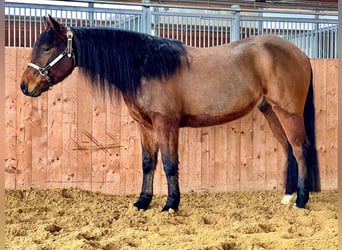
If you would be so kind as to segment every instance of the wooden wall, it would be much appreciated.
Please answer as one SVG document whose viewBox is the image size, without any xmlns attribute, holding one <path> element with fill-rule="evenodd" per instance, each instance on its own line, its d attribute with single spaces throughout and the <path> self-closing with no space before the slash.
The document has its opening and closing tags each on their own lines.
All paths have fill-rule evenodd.
<svg viewBox="0 0 342 250">
<path fill-rule="evenodd" d="M 37 188 L 62 188 L 73 187 L 113 194 L 128 194 L 139 193 L 142 179 L 140 142 L 135 123 L 130 117 L 124 104 L 111 102 L 108 98 L 104 100 L 92 93 L 76 70 L 69 78 L 38 98 L 25 97 L 20 90 L 20 77 L 30 59 L 30 49 L 5 48 L 6 83 L 6 97 L 5 186 L 10 189 Z M 283 187 L 283 176 L 285 156 L 280 146 L 273 136 L 268 125 L 262 115 L 256 110 L 243 118 L 225 125 L 198 129 L 189 128 L 181 129 L 179 144 L 180 176 L 181 192 L 196 191 L 221 191 L 278 189 Z M 317 144 L 323 189 L 337 188 L 337 70 L 338 65 L 337 60 L 326 60 L 318 59 L 313 61 L 317 132 Z M 166 181 L 160 163 L 155 178 L 155 193 L 166 193 Z"/>
</svg>

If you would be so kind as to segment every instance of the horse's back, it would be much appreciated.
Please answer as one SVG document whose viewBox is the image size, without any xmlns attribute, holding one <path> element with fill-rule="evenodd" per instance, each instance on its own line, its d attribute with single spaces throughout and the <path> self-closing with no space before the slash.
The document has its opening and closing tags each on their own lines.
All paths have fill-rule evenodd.
<svg viewBox="0 0 342 250">
<path fill-rule="evenodd" d="M 162 80 L 156 79 L 144 79 L 142 86 L 141 97 L 138 101 L 140 107 L 144 107 L 147 113 L 157 112 L 165 116 L 170 116 L 180 119 L 180 126 L 208 126 L 230 121 L 243 116 L 252 110 L 261 100 L 264 95 L 270 102 L 276 105 L 287 107 L 290 113 L 301 113 L 310 80 L 310 64 L 304 53 L 299 50 L 295 45 L 284 39 L 275 36 L 263 35 L 241 40 L 230 44 L 208 48 L 196 48 L 186 47 L 188 60 L 187 64 L 174 74 Z"/>
<path fill-rule="evenodd" d="M 271 35 L 262 35 L 253 37 L 235 42 L 227 45 L 204 49 L 189 49 L 190 55 L 190 69 L 185 69 L 186 73 L 186 78 L 184 82 L 180 82 L 180 89 L 188 109 L 193 109 L 197 108 L 196 113 L 201 113 L 205 116 L 222 116 L 222 113 L 229 121 L 239 117 L 249 112 L 252 108 L 258 104 L 262 96 L 267 96 L 271 101 L 276 102 L 282 106 L 289 106 L 289 111 L 296 113 L 301 112 L 297 107 L 303 107 L 306 94 L 310 79 L 310 64 L 305 54 L 301 51 L 291 42 L 279 37 Z M 292 109 L 291 102 L 294 104 Z"/>
</svg>

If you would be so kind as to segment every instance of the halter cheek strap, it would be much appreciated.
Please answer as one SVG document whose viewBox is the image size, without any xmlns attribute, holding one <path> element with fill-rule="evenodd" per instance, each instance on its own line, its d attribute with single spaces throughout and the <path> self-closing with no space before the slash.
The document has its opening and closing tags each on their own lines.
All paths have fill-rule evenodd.
<svg viewBox="0 0 342 250">
<path fill-rule="evenodd" d="M 33 63 L 28 63 L 28 67 L 29 66 L 37 70 L 47 81 L 50 87 L 51 88 L 54 84 L 52 80 L 49 76 L 49 70 L 56 64 L 65 56 L 67 55 L 69 58 L 73 58 L 74 63 L 75 65 L 75 59 L 72 46 L 72 42 L 73 34 L 70 28 L 68 26 L 67 35 L 67 46 L 65 50 L 60 54 L 52 61 L 47 65 L 45 67 L 41 67 Z"/>
</svg>

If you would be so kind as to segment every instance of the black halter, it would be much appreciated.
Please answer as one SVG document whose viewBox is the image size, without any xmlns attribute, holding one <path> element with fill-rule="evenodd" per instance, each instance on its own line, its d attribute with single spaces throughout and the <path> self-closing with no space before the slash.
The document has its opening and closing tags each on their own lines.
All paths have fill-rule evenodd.
<svg viewBox="0 0 342 250">
<path fill-rule="evenodd" d="M 75 56 L 73 52 L 72 43 L 73 34 L 70 28 L 68 28 L 67 33 L 67 46 L 65 50 L 60 54 L 52 61 L 47 65 L 45 67 L 41 67 L 33 63 L 29 63 L 28 65 L 39 71 L 39 73 L 43 76 L 44 76 L 48 83 L 50 88 L 54 85 L 53 81 L 52 80 L 49 76 L 49 70 L 65 56 L 67 55 L 69 58 L 73 58 L 75 64 Z"/>
</svg>

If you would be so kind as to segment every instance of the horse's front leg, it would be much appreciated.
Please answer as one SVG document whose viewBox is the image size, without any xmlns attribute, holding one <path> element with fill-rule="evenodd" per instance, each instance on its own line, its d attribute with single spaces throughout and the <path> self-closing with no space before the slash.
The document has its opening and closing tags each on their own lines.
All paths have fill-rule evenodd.
<svg viewBox="0 0 342 250">
<path fill-rule="evenodd" d="M 146 210 L 149 206 L 152 200 L 153 194 L 153 183 L 154 175 L 157 163 L 158 150 L 158 146 L 154 138 L 153 130 L 142 125 L 139 125 L 142 145 L 142 162 L 143 176 L 142 189 L 138 201 L 133 205 L 139 209 L 143 209 Z"/>
<path fill-rule="evenodd" d="M 160 148 L 161 152 L 163 167 L 167 179 L 168 191 L 167 202 L 162 211 L 168 211 L 172 209 L 177 212 L 180 201 L 180 194 L 178 177 L 178 140 L 179 124 L 177 120 L 170 119 L 160 115 L 156 115 L 154 121 L 154 128 Z"/>
<path fill-rule="evenodd" d="M 176 152 L 171 153 L 166 150 L 161 148 L 162 159 L 164 171 L 166 175 L 167 180 L 168 190 L 167 202 L 162 211 L 168 211 L 172 209 L 177 212 L 180 201 L 180 194 L 178 176 L 178 153 Z"/>
</svg>

